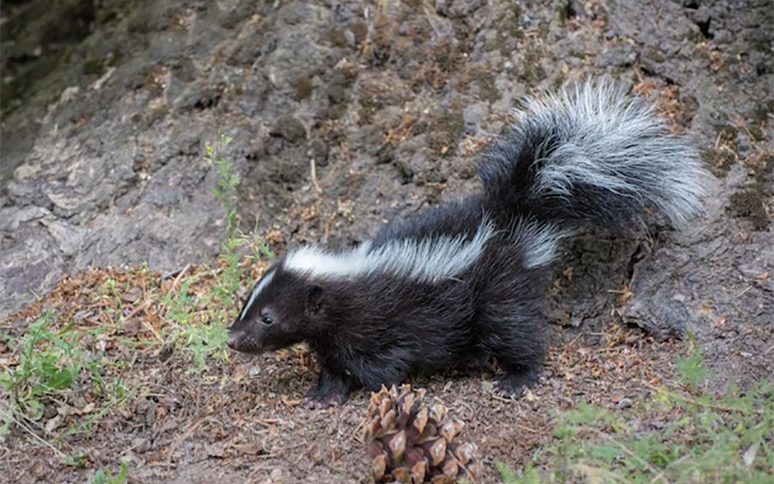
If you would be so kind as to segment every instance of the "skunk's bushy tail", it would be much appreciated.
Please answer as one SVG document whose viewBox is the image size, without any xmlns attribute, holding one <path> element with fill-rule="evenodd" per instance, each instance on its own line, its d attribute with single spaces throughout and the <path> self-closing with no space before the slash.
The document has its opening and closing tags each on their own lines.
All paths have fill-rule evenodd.
<svg viewBox="0 0 774 484">
<path fill-rule="evenodd" d="M 516 113 L 517 121 L 511 134 L 495 144 L 479 170 L 489 202 L 513 214 L 548 223 L 573 224 L 588 222 L 607 228 L 632 227 L 645 207 L 659 208 L 677 227 L 702 211 L 702 200 L 710 175 L 703 168 L 697 152 L 682 137 L 671 135 L 668 128 L 655 114 L 652 107 L 640 97 L 628 97 L 624 88 L 604 82 L 587 82 L 527 100 L 527 109 Z"/>
</svg>

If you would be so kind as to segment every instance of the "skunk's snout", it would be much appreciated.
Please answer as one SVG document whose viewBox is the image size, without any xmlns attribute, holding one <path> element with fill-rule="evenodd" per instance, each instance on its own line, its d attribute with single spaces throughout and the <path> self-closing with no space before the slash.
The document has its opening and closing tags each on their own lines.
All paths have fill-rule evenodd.
<svg viewBox="0 0 774 484">
<path fill-rule="evenodd" d="M 239 337 L 237 333 L 231 332 L 229 339 L 227 344 L 231 349 L 238 350 L 239 342 Z"/>
<path fill-rule="evenodd" d="M 239 352 L 248 353 L 255 353 L 259 352 L 261 346 L 249 332 L 231 329 L 229 338 L 227 345 L 232 349 Z"/>
</svg>

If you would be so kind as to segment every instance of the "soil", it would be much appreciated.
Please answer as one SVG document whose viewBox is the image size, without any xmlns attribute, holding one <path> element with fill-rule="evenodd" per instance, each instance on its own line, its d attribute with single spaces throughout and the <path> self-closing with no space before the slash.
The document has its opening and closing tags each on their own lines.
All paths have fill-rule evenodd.
<svg viewBox="0 0 774 484">
<path fill-rule="evenodd" d="M 203 157 L 222 132 L 235 139 L 223 152 L 238 172 L 240 227 L 268 236 L 276 253 L 306 242 L 341 248 L 367 238 L 385 221 L 477 190 L 476 153 L 507 126 L 509 112 L 525 94 L 587 75 L 614 77 L 654 101 L 676 130 L 690 133 L 717 179 L 703 218 L 675 231 L 654 218 L 642 234 L 587 233 L 568 244 L 549 292 L 552 349 L 540 386 L 518 402 L 498 400 L 490 389 L 495 370 L 483 361 L 415 382 L 467 423 L 463 439 L 478 444 L 487 482 L 499 482 L 494 463 L 501 460 L 521 468 L 539 447 L 551 442 L 555 414 L 586 401 L 614 409 L 623 397 L 644 402 L 658 386 L 675 383 L 674 366 L 689 333 L 695 335 L 715 376 L 705 383 L 708 391 L 724 392 L 730 381 L 745 389 L 774 375 L 774 132 L 774 58 L 771 28 L 774 15 L 768 0 L 518 1 L 365 2 L 135 1 L 3 1 L 0 191 L 0 315 L 4 332 L 18 338 L 44 308 L 53 307 L 85 328 L 105 323 L 92 295 L 109 277 L 148 292 L 188 265 L 214 261 L 227 230 L 222 205 L 211 193 L 218 173 Z M 43 435 L 47 446 L 16 427 L 0 456 L 6 482 L 86 482 L 98 468 L 117 469 L 119 459 L 128 460 L 133 482 L 365 482 L 368 469 L 360 436 L 369 395 L 362 391 L 340 409 L 306 411 L 299 402 L 314 377 L 314 364 L 303 349 L 251 358 L 233 354 L 228 361 L 212 360 L 204 373 L 192 378 L 189 360 L 177 350 L 127 345 L 117 336 L 86 348 L 127 364 L 120 376 L 130 388 L 144 389 L 121 406 L 99 414 L 74 390 L 63 402 L 46 409 L 48 420 L 62 414 L 62 425 Z M 67 436 L 80 413 L 99 415 L 89 430 Z M 87 456 L 82 467 L 63 465 L 59 453 Z M 142 333 L 120 328 L 114 334 L 142 341 Z M 6 345 L 0 355 L 4 368 L 15 360 Z M 144 263 L 159 273 L 128 269 Z"/>
</svg>

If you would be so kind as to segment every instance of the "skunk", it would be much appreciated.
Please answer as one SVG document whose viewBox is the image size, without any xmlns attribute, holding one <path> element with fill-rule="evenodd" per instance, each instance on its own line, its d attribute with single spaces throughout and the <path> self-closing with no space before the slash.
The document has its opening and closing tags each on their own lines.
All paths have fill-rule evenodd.
<svg viewBox="0 0 774 484">
<path fill-rule="evenodd" d="M 701 213 L 707 174 L 694 148 L 670 132 L 641 97 L 629 97 L 624 88 L 605 82 L 583 82 L 527 99 L 525 110 L 518 112 L 510 134 L 492 144 L 478 169 L 484 190 L 465 199 L 436 207 L 385 226 L 373 239 L 353 249 L 330 253 L 314 246 L 297 247 L 273 264 L 256 284 L 230 331 L 229 347 L 240 352 L 260 353 L 307 341 L 321 366 L 317 386 L 307 393 L 307 405 L 312 409 L 345 403 L 351 390 L 363 387 L 373 390 L 399 383 L 415 372 L 439 370 L 478 354 L 494 356 L 506 373 L 495 384 L 498 394 L 518 398 L 525 387 L 536 384 L 544 356 L 544 296 L 549 264 L 557 258 L 560 242 L 590 223 L 610 230 L 636 227 L 639 216 L 648 208 L 658 208 L 677 227 Z"/>
</svg>

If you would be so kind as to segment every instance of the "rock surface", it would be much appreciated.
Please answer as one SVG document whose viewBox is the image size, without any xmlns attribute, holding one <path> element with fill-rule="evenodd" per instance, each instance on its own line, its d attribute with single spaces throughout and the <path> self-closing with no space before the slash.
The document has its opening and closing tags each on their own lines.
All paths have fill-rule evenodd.
<svg viewBox="0 0 774 484">
<path fill-rule="evenodd" d="M 500 2 L 496 1 L 374 2 L 125 1 L 51 3 L 42 1 L 4 3 L 3 80 L 2 156 L 0 170 L 0 317 L 21 308 L 62 278 L 90 265 L 142 264 L 172 272 L 187 263 L 212 260 L 225 236 L 224 209 L 210 191 L 216 184 L 217 171 L 204 160 L 206 146 L 217 146 L 219 132 L 235 138 L 224 153 L 241 176 L 239 209 L 242 229 L 283 234 L 277 250 L 308 241 L 339 248 L 369 235 L 385 220 L 476 190 L 474 152 L 506 123 L 508 110 L 533 89 L 589 74 L 624 78 L 651 96 L 678 127 L 690 130 L 719 179 L 705 217 L 679 233 L 653 224 L 649 237 L 638 239 L 591 233 L 570 244 L 550 296 L 558 339 L 573 333 L 559 326 L 580 327 L 587 336 L 616 317 L 660 335 L 681 334 L 688 328 L 703 341 L 713 367 L 725 378 L 753 382 L 774 372 L 774 243 L 772 238 L 774 67 L 771 32 L 772 11 L 767 0 L 716 1 Z"/>
</svg>

